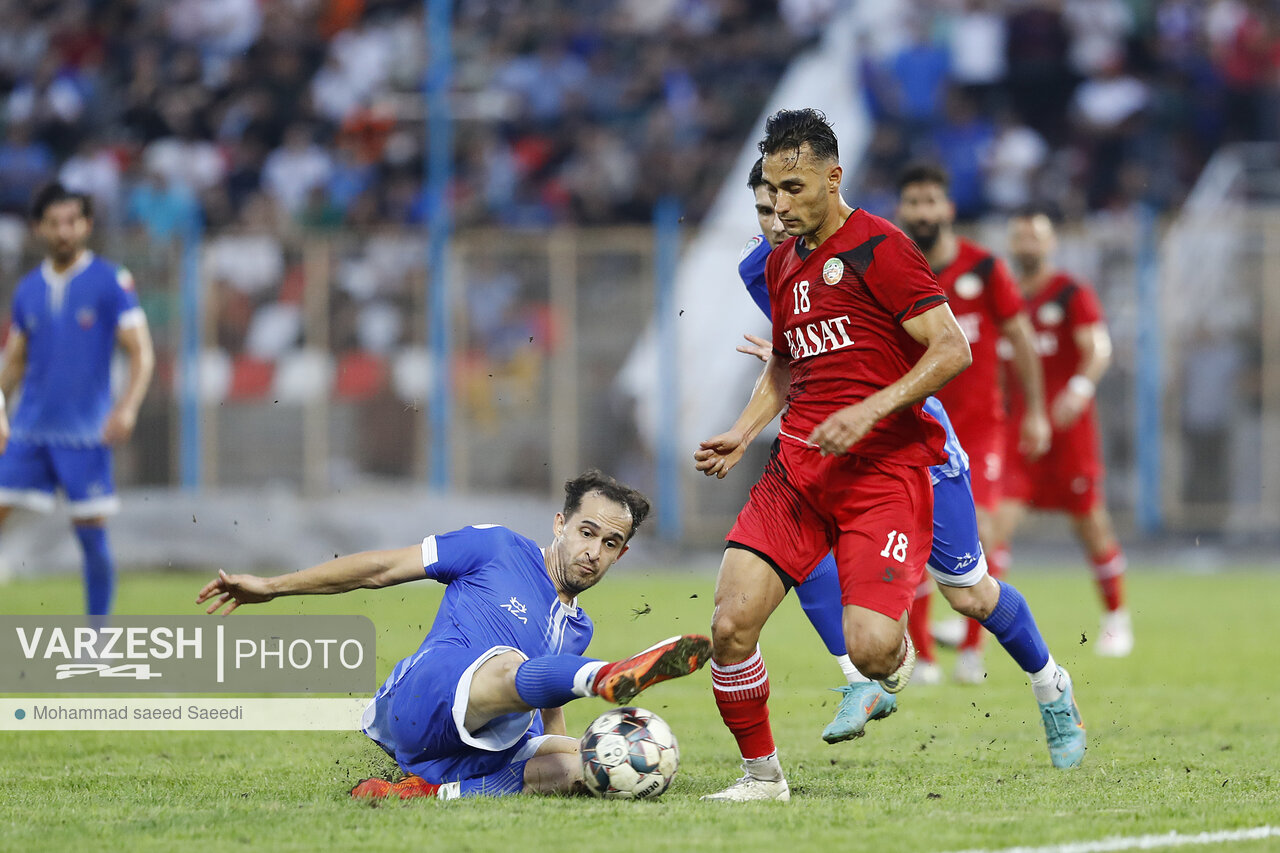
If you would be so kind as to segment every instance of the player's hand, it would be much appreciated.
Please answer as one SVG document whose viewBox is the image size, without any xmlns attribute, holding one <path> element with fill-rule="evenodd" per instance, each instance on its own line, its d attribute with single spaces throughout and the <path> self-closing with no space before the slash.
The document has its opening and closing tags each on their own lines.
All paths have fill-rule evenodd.
<svg viewBox="0 0 1280 853">
<path fill-rule="evenodd" d="M 740 461 L 746 450 L 747 444 L 744 434 L 734 429 L 700 443 L 700 449 L 694 453 L 696 469 L 708 476 L 714 476 L 721 480 Z"/>
<path fill-rule="evenodd" d="M 880 418 L 863 401 L 836 411 L 815 428 L 807 439 L 809 443 L 816 446 L 823 455 L 842 455 L 869 433 Z"/>
<path fill-rule="evenodd" d="M 1025 412 L 1020 428 L 1020 436 L 1018 450 L 1026 459 L 1033 460 L 1039 458 L 1049 449 L 1052 436 L 1052 430 L 1048 416 L 1041 410 Z"/>
<path fill-rule="evenodd" d="M 1091 398 L 1066 388 L 1056 396 L 1051 407 L 1051 419 L 1054 427 L 1058 429 L 1066 429 L 1075 423 L 1088 407 Z"/>
<path fill-rule="evenodd" d="M 772 354 L 773 349 L 771 341 L 749 333 L 745 333 L 743 337 L 750 342 L 751 345 L 739 345 L 735 348 L 738 352 L 755 356 L 761 361 L 767 363 Z"/>
<path fill-rule="evenodd" d="M 0 409 L 0 454 L 4 453 L 6 449 L 10 434 L 10 426 L 6 410 Z"/>
<path fill-rule="evenodd" d="M 109 415 L 103 428 L 103 439 L 107 444 L 114 445 L 127 441 L 131 435 L 136 424 L 136 412 L 125 408 L 114 408 Z"/>
<path fill-rule="evenodd" d="M 211 599 L 217 599 L 207 608 L 206 613 L 213 614 L 229 603 L 222 615 L 228 615 L 242 604 L 257 603 L 268 601 L 275 597 L 265 579 L 249 574 L 229 575 L 219 569 L 218 577 L 205 586 L 198 595 L 196 603 L 201 604 Z"/>
</svg>

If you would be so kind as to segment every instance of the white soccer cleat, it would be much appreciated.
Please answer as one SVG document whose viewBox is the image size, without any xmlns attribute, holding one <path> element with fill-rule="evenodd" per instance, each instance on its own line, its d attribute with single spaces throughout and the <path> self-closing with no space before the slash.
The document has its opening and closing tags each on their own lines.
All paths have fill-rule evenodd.
<svg viewBox="0 0 1280 853">
<path fill-rule="evenodd" d="M 930 626 L 930 632 L 935 642 L 942 646 L 950 648 L 958 648 L 963 642 L 967 634 L 967 622 L 965 618 L 957 616 L 932 622 Z"/>
<path fill-rule="evenodd" d="M 981 652 L 974 650 L 963 650 L 958 654 L 953 675 L 954 679 L 957 683 L 969 685 L 980 685 L 985 682 L 987 675 Z"/>
<path fill-rule="evenodd" d="M 918 659 L 912 677 L 911 684 L 922 686 L 937 686 L 944 682 L 944 676 L 941 667 L 935 662 Z"/>
<path fill-rule="evenodd" d="M 788 785 L 784 777 L 774 781 L 762 780 L 746 774 L 724 790 L 701 797 L 701 800 L 731 802 L 768 801 L 789 801 L 790 797 Z"/>
<path fill-rule="evenodd" d="M 1102 619 L 1096 652 L 1099 656 L 1110 657 L 1126 657 L 1132 652 L 1134 641 L 1129 613 L 1124 609 L 1104 613 Z"/>
<path fill-rule="evenodd" d="M 911 678 L 916 664 L 917 654 L 909 633 L 904 633 L 905 653 L 904 658 L 896 670 L 884 679 L 879 680 L 880 685 L 888 693 L 895 694 L 904 689 Z"/>
</svg>

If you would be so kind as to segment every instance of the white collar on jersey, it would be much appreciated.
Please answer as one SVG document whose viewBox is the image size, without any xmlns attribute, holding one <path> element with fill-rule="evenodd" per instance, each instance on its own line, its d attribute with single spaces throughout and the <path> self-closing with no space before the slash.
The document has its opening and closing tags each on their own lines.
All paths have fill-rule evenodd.
<svg viewBox="0 0 1280 853">
<path fill-rule="evenodd" d="M 95 257 L 91 250 L 85 249 L 71 266 L 61 273 L 56 272 L 51 261 L 46 258 L 41 265 L 41 273 L 49 289 L 51 311 L 55 313 L 61 309 L 66 288 L 70 281 L 84 271 Z"/>
</svg>

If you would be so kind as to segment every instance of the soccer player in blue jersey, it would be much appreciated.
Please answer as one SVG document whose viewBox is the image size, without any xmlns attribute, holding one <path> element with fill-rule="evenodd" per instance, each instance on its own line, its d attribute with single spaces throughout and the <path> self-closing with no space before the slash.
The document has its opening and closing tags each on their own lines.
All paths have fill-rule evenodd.
<svg viewBox="0 0 1280 853">
<path fill-rule="evenodd" d="M 364 715 L 361 729 L 395 760 L 406 776 L 395 784 L 376 778 L 361 781 L 350 793 L 356 798 L 494 796 L 519 793 L 568 793 L 578 790 L 582 779 L 577 739 L 567 737 L 561 706 L 575 698 L 597 696 L 623 705 L 648 686 L 697 671 L 711 657 L 711 639 L 696 635 L 671 638 L 622 661 L 609 663 L 582 656 L 593 635 L 593 623 L 577 603 L 577 595 L 598 583 L 622 554 L 650 508 L 642 495 L 593 469 L 566 483 L 564 508 L 553 519 L 554 540 L 546 548 L 504 527 L 483 524 L 425 538 L 420 545 L 342 557 L 296 573 L 267 578 L 222 573 L 200 591 L 197 603 L 213 600 L 208 613 L 287 595 L 337 593 L 359 588 L 378 588 L 428 578 L 448 585 L 432 627 L 418 649 L 395 666 Z"/>
<path fill-rule="evenodd" d="M 53 508 L 55 491 L 60 487 L 68 499 L 74 531 L 83 553 L 87 611 L 96 628 L 110 611 L 114 588 L 114 568 L 104 521 L 120 507 L 113 483 L 111 446 L 129 440 L 153 371 L 154 355 L 148 328 L 129 272 L 100 258 L 86 247 L 93 226 L 90 198 L 53 183 L 36 193 L 31 212 L 34 230 L 47 248 L 44 262 L 21 279 L 12 298 L 12 321 L 0 370 L 0 421 L 11 427 L 6 443 L 0 434 L 0 524 L 17 505 L 45 512 Z M 118 345 L 128 354 L 128 383 L 122 395 L 113 404 L 110 385 L 111 358 Z M 2 405 L 20 386 L 21 396 L 9 425 Z"/>
<path fill-rule="evenodd" d="M 929 468 L 934 494 L 933 547 L 926 567 L 954 610 L 982 622 L 1028 675 L 1039 704 L 1054 767 L 1074 767 L 1084 759 L 1085 731 L 1074 701 L 1070 676 L 1052 658 L 1026 601 L 1012 585 L 994 580 L 989 574 L 979 539 L 967 457 L 944 409 L 935 397 L 928 397 L 923 408 L 946 429 L 948 462 Z M 850 683 L 836 690 L 844 694 L 835 718 L 822 734 L 830 744 L 862 735 L 868 720 L 885 718 L 896 709 L 896 697 L 859 673 L 847 657 L 839 584 L 833 556 L 829 553 L 795 591 L 802 607 Z M 765 259 L 788 236 L 774 213 L 773 203 L 762 175 L 762 163 L 757 161 L 747 181 L 755 196 L 755 207 L 762 233 L 747 243 L 739 262 L 739 274 L 750 296 L 767 316 L 771 316 L 769 295 L 765 282 Z M 772 342 L 747 334 L 748 343 L 737 348 L 766 362 L 772 350 Z"/>
</svg>

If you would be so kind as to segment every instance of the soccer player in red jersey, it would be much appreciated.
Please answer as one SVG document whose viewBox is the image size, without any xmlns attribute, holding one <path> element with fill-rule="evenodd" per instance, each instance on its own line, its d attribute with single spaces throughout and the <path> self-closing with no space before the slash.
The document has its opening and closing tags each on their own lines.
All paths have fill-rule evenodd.
<svg viewBox="0 0 1280 853">
<path fill-rule="evenodd" d="M 1086 284 L 1054 268 L 1051 261 L 1056 245 L 1053 222 L 1044 212 L 1030 210 L 1015 215 L 1010 224 L 1010 250 L 1034 328 L 1036 346 L 1042 363 L 1053 429 L 1049 451 L 1037 460 L 1015 455 L 1010 458 L 1005 493 L 996 524 L 999 541 L 1006 544 L 1028 507 L 1067 513 L 1090 562 L 1105 609 L 1096 651 L 1103 656 L 1125 656 L 1132 650 L 1133 638 L 1129 615 L 1124 606 L 1123 577 L 1126 563 L 1105 504 L 1103 489 L 1104 472 L 1094 396 L 1096 385 L 1110 363 L 1111 343 L 1097 294 Z M 1010 393 L 1011 415 L 1016 418 L 1025 408 L 1027 402 L 1016 390 Z"/>
<path fill-rule="evenodd" d="M 1007 557 L 993 548 L 992 521 L 999 504 L 1006 448 L 1005 407 L 999 380 L 997 342 L 1002 336 L 1012 344 L 1014 366 L 1027 406 L 1017 425 L 1016 449 L 1034 458 L 1047 450 L 1050 430 L 1045 408 L 1041 370 L 1032 342 L 1031 327 L 1017 286 L 1004 264 L 985 247 L 954 234 L 955 207 L 948 196 L 949 178 L 944 170 L 930 163 L 909 166 L 899 178 L 898 220 L 905 232 L 916 242 L 932 268 L 969 343 L 974 361 L 971 367 L 936 395 L 950 415 L 954 429 L 971 460 L 971 479 L 980 535 L 992 577 L 1001 578 Z M 942 676 L 934 660 L 929 621 L 929 604 L 933 584 L 926 581 L 912 610 L 911 632 L 919 657 L 916 679 L 921 683 L 937 683 Z M 958 682 L 979 684 L 986 677 L 980 650 L 985 631 L 978 622 L 969 619 L 954 674 Z"/>
<path fill-rule="evenodd" d="M 703 442 L 695 455 L 695 467 L 706 475 L 725 476 L 741 459 L 749 443 L 785 407 L 779 435 L 766 466 L 729 534 L 716 587 L 712 634 L 713 692 L 722 717 L 738 743 L 746 775 L 728 788 L 706 798 L 733 801 L 790 799 L 768 720 L 769 679 L 757 644 L 761 628 L 790 587 L 803 580 L 829 549 L 835 552 L 849 657 L 860 671 L 895 693 L 907 684 L 915 654 L 906 631 L 906 618 L 932 545 L 932 490 L 927 467 L 945 460 L 943 427 L 923 414 L 921 402 L 970 364 L 969 347 L 922 255 L 909 238 L 888 221 L 848 206 L 838 193 L 842 176 L 835 133 L 820 111 L 782 110 L 769 118 L 762 143 L 763 177 L 789 239 L 770 254 L 765 268 L 773 321 L 773 351 L 745 409 L 730 430 Z"/>
</svg>

